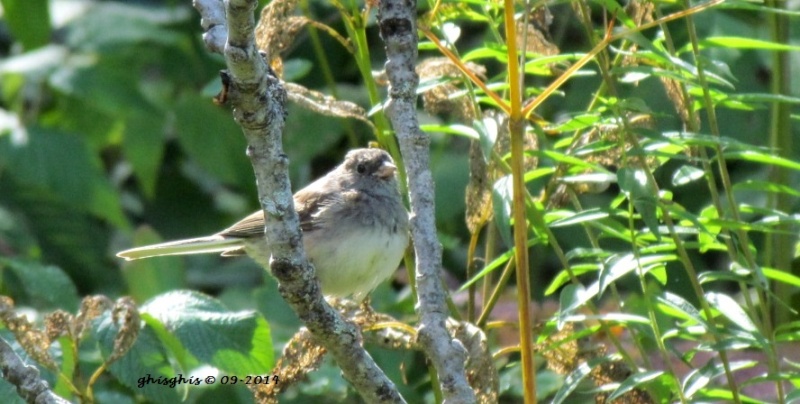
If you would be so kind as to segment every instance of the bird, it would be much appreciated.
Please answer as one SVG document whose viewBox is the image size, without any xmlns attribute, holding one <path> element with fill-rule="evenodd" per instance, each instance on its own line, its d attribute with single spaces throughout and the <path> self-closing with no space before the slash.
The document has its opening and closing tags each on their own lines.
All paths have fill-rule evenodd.
<svg viewBox="0 0 800 404">
<path fill-rule="evenodd" d="M 369 293 L 396 270 L 408 244 L 409 218 L 400 194 L 396 177 L 396 167 L 390 155 L 377 147 L 350 150 L 340 165 L 293 195 L 294 205 L 299 217 L 304 247 L 310 262 L 314 265 L 323 295 L 331 297 L 350 297 L 358 301 L 364 300 Z M 119 252 L 117 256 L 129 261 L 152 257 L 190 254 L 219 253 L 223 256 L 248 255 L 263 267 L 268 269 L 271 255 L 270 248 L 264 237 L 264 213 L 260 209 L 227 228 L 213 235 L 139 247 Z"/>
</svg>

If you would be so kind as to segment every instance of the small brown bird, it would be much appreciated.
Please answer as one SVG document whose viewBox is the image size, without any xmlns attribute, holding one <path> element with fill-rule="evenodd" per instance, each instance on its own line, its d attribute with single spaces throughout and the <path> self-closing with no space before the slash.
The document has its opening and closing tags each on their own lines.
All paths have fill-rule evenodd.
<svg viewBox="0 0 800 404">
<path fill-rule="evenodd" d="M 396 168 L 390 155 L 381 149 L 355 149 L 347 154 L 343 163 L 327 174 L 294 194 L 294 204 L 299 216 L 305 250 L 316 271 L 323 293 L 328 296 L 343 297 L 352 296 L 357 300 L 362 300 L 381 282 L 392 275 L 403 255 L 408 242 L 408 214 L 403 205 L 395 175 Z M 264 238 L 264 213 L 259 210 L 224 230 L 211 236 L 176 241 L 135 248 L 121 252 L 116 255 L 129 260 L 159 256 L 210 253 L 219 253 L 223 256 L 248 255 L 267 269 L 271 255 L 269 246 Z"/>
</svg>

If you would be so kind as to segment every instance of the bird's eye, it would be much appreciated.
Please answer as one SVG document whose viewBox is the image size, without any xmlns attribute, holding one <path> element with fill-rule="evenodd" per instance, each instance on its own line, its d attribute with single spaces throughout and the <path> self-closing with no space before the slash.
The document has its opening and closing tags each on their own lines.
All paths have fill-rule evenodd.
<svg viewBox="0 0 800 404">
<path fill-rule="evenodd" d="M 362 174 L 366 172 L 366 166 L 363 164 L 358 164 L 356 168 L 357 172 L 360 174 Z"/>
</svg>

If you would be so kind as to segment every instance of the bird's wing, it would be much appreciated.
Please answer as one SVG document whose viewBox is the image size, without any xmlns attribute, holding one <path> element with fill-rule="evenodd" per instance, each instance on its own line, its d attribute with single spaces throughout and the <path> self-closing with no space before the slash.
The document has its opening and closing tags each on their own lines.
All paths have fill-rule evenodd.
<svg viewBox="0 0 800 404">
<path fill-rule="evenodd" d="M 263 237 L 264 231 L 264 218 L 262 210 L 258 210 L 226 229 L 217 234 L 224 237 L 240 238 Z"/>
<path fill-rule="evenodd" d="M 317 192 L 313 189 L 306 188 L 295 194 L 295 207 L 297 210 L 300 222 L 300 228 L 305 233 L 315 230 L 330 216 L 332 206 L 338 206 L 337 202 L 341 201 L 341 194 L 334 192 Z"/>
<path fill-rule="evenodd" d="M 303 232 L 308 232 L 313 230 L 319 226 L 321 214 L 328 210 L 331 205 L 335 205 L 335 201 L 339 200 L 341 196 L 335 193 L 315 192 L 317 190 L 305 188 L 295 194 L 294 199 L 295 209 L 297 210 L 300 222 L 300 227 Z M 263 237 L 264 231 L 264 216 L 262 210 L 258 210 L 226 229 L 218 233 L 218 236 L 238 238 Z"/>
</svg>

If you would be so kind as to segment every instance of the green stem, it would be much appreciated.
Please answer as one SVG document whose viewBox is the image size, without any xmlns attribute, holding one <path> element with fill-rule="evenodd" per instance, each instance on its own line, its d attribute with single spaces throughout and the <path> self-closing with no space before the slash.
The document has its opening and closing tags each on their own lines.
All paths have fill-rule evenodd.
<svg viewBox="0 0 800 404">
<path fill-rule="evenodd" d="M 792 147 L 792 141 L 790 115 L 791 111 L 788 103 L 776 102 L 771 105 L 771 120 L 769 140 L 769 147 L 782 157 L 790 158 Z M 778 227 L 773 235 L 766 239 L 765 252 L 766 264 L 800 277 L 800 267 L 792 271 L 791 262 L 791 238 L 785 235 L 791 230 L 789 225 L 785 224 Z M 776 95 L 788 95 L 791 91 L 791 69 L 788 52 L 773 51 L 771 55 L 772 70 L 771 81 L 771 92 Z M 787 16 L 774 12 L 768 14 L 768 19 L 772 41 L 776 43 L 789 43 L 789 22 Z M 768 208 L 778 211 L 787 212 L 791 211 L 791 199 L 789 195 L 782 193 L 769 193 L 768 198 Z M 790 285 L 781 282 L 774 284 L 776 298 L 785 302 L 791 307 L 796 307 L 792 301 L 793 295 L 797 290 Z M 788 169 L 772 166 L 770 173 L 770 182 L 791 187 Z M 781 305 L 774 305 L 775 324 L 784 324 L 790 321 L 792 317 L 791 312 Z M 767 6 L 776 9 L 787 7 L 785 1 L 767 0 Z"/>
</svg>

